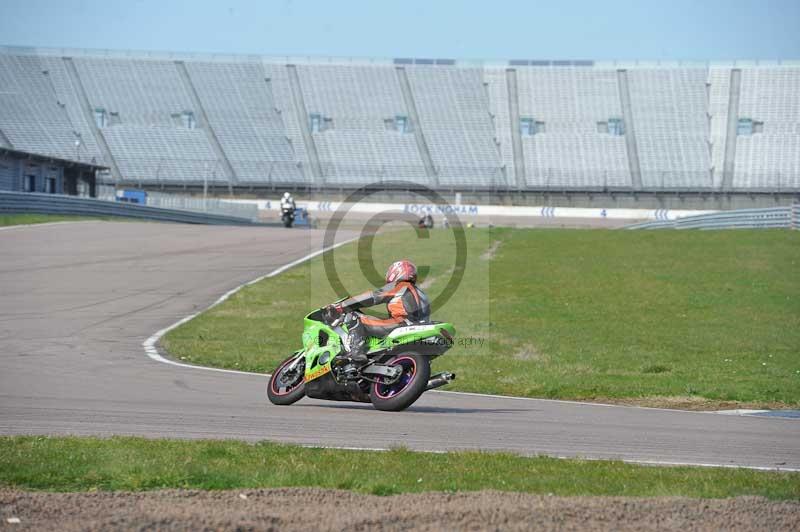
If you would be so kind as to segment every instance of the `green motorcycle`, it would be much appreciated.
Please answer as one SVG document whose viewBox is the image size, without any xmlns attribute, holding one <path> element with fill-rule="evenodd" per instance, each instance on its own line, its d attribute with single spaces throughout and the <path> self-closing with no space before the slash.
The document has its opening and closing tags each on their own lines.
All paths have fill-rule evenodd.
<svg viewBox="0 0 800 532">
<path fill-rule="evenodd" d="M 452 324 L 437 322 L 418 323 L 397 328 L 385 337 L 370 337 L 368 341 L 367 362 L 354 372 L 344 370 L 348 361 L 338 355 L 343 352 L 348 332 L 344 316 L 331 317 L 322 309 L 318 309 L 305 316 L 302 338 L 303 347 L 281 363 L 271 376 L 267 388 L 268 399 L 275 405 L 291 405 L 305 396 L 318 399 L 341 401 L 371 402 L 377 410 L 398 411 L 408 408 L 426 391 L 445 385 L 455 379 L 455 373 L 444 372 L 431 376 L 430 361 L 452 347 L 455 330 Z"/>
</svg>

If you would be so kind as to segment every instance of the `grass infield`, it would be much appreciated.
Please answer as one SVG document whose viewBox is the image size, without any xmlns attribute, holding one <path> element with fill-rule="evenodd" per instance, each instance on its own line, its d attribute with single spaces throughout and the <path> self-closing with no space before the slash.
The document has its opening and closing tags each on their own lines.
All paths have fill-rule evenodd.
<svg viewBox="0 0 800 532">
<path fill-rule="evenodd" d="M 456 346 L 434 363 L 434 370 L 455 370 L 459 378 L 447 389 L 519 396 L 584 400 L 697 409 L 748 407 L 782 408 L 800 406 L 800 232 L 776 230 L 746 231 L 626 231 L 467 229 L 467 259 L 462 282 L 447 303 L 434 311 L 434 319 L 454 322 L 459 337 Z M 337 298 L 319 257 L 240 291 L 224 303 L 170 332 L 162 341 L 170 356 L 197 364 L 269 373 L 280 360 L 299 347 L 303 316 L 310 310 Z M 421 280 L 432 300 L 442 293 L 454 270 L 455 243 L 450 232 L 433 230 L 426 239 L 409 230 L 380 232 L 371 244 L 377 272 L 395 258 L 408 257 L 428 270 Z M 345 289 L 354 293 L 374 286 L 360 269 L 371 264 L 368 241 L 362 241 L 361 260 L 354 243 L 331 252 Z"/>
<path fill-rule="evenodd" d="M 167 488 L 216 489 L 288 487 L 317 487 L 345 489 L 379 495 L 431 491 L 469 491 L 489 489 L 569 496 L 677 496 L 711 498 L 758 495 L 774 499 L 800 499 L 800 473 L 769 472 L 738 469 L 642 466 L 613 461 L 521 457 L 513 454 L 480 452 L 422 453 L 399 449 L 386 452 L 308 448 L 264 442 L 155 440 L 128 437 L 98 438 L 17 436 L 0 438 L 0 486 L 29 490 L 70 491 L 116 490 L 135 491 Z"/>
</svg>

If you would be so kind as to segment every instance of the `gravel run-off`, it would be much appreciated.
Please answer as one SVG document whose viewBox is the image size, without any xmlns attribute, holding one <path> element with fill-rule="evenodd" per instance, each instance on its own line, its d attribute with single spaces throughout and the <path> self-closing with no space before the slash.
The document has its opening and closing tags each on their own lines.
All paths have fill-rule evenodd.
<svg viewBox="0 0 800 532">
<path fill-rule="evenodd" d="M 559 497 L 492 491 L 449 493 L 427 493 L 386 496 L 367 495 L 346 491 L 305 488 L 215 491 L 173 490 L 134 492 L 49 493 L 0 489 L 0 530 L 196 530 L 227 529 L 250 530 L 486 530 L 696 530 L 800 530 L 800 501 L 771 501 L 757 496 L 724 499 L 589 497 Z"/>
</svg>

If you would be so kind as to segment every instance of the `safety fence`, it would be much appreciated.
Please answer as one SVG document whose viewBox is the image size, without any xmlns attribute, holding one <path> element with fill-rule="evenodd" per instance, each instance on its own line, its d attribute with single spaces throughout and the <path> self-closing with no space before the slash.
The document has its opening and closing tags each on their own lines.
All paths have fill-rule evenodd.
<svg viewBox="0 0 800 532">
<path fill-rule="evenodd" d="M 246 217 L 180 210 L 80 197 L 37 193 L 25 193 L 0 191 L 0 214 L 46 214 L 103 217 L 121 217 L 154 221 L 212 225 L 262 225 Z"/>
<path fill-rule="evenodd" d="M 674 220 L 659 220 L 628 225 L 625 229 L 699 229 L 703 230 L 718 229 L 734 229 L 789 228 L 800 229 L 800 204 L 795 204 L 791 206 L 760 209 L 746 209 L 726 211 L 678 218 Z"/>
<path fill-rule="evenodd" d="M 258 209 L 256 205 L 238 203 L 216 198 L 206 198 L 146 191 L 146 205 L 149 206 L 169 209 L 182 210 L 216 215 L 231 216 L 257 221 L 258 217 Z M 97 191 L 97 199 L 112 201 L 117 201 L 117 191 L 115 187 L 100 185 Z"/>
</svg>

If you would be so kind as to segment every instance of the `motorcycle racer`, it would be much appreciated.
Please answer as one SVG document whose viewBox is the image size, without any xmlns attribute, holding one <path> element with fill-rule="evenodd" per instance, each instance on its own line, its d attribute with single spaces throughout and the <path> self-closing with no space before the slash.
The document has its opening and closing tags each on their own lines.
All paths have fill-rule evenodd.
<svg viewBox="0 0 800 532">
<path fill-rule="evenodd" d="M 355 371 L 357 367 L 367 362 L 366 351 L 366 340 L 368 336 L 384 337 L 396 328 L 414 323 L 427 322 L 430 318 L 430 303 L 424 291 L 416 285 L 417 277 L 417 267 L 409 260 L 400 260 L 391 264 L 386 273 L 384 286 L 373 291 L 368 291 L 335 304 L 325 307 L 325 311 L 332 316 L 340 316 L 346 314 L 344 321 L 348 328 L 348 335 L 346 343 L 347 351 L 346 357 L 350 363 L 344 371 Z M 358 309 L 374 306 L 386 302 L 389 317 L 385 319 L 376 318 L 357 311 Z"/>
<path fill-rule="evenodd" d="M 295 201 L 290 192 L 286 191 L 280 201 L 281 210 L 284 211 L 291 209 L 293 212 L 296 207 Z"/>
</svg>

